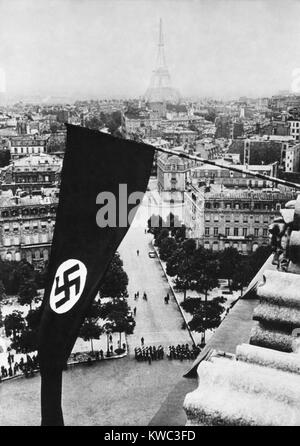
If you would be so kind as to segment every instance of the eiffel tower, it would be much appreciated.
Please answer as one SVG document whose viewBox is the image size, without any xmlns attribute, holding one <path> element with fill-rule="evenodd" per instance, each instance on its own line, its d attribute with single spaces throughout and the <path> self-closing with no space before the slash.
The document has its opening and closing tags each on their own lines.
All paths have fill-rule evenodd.
<svg viewBox="0 0 300 446">
<path fill-rule="evenodd" d="M 150 85 L 146 92 L 144 97 L 147 102 L 167 102 L 178 103 L 180 96 L 178 91 L 172 87 L 171 82 L 171 78 L 166 64 L 164 48 L 164 44 L 162 24 L 162 19 L 160 19 L 159 32 L 158 52 L 157 55 L 156 67 L 152 74 Z"/>
</svg>

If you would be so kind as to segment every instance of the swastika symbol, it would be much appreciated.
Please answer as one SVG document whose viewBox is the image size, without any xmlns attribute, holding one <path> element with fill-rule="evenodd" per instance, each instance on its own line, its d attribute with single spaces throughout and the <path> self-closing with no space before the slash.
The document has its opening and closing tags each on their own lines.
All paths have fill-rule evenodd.
<svg viewBox="0 0 300 446">
<path fill-rule="evenodd" d="M 50 306 L 53 311 L 60 314 L 69 311 L 79 299 L 83 291 L 85 284 L 87 271 L 85 266 L 81 261 L 74 259 L 69 259 L 61 264 L 57 270 L 54 280 L 50 296 Z"/>
<path fill-rule="evenodd" d="M 79 265 L 77 264 L 70 268 L 66 271 L 63 273 L 63 277 L 64 281 L 63 285 L 59 286 L 59 277 L 55 277 L 56 281 L 55 295 L 61 294 L 63 291 L 64 295 L 60 300 L 56 302 L 56 308 L 58 308 L 65 303 L 70 299 L 70 288 L 75 285 L 75 293 L 78 294 L 80 287 L 80 277 L 78 276 L 74 279 L 70 281 L 69 279 L 69 275 L 70 275 L 74 272 L 79 270 Z"/>
</svg>

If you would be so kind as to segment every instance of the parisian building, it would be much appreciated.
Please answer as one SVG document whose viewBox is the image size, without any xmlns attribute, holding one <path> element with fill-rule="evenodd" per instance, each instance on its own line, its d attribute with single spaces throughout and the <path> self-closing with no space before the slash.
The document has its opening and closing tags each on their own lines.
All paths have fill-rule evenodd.
<svg viewBox="0 0 300 446">
<path fill-rule="evenodd" d="M 46 152 L 46 139 L 38 136 L 21 135 L 23 136 L 11 137 L 9 147 L 12 159 L 21 157 L 26 155 L 35 154 L 37 155 Z"/>
<path fill-rule="evenodd" d="M 57 204 L 58 200 L 56 195 L 44 197 L 40 196 L 26 197 L 22 198 L 3 193 L 0 197 L 1 208 L 0 211 L 0 256 L 2 260 L 19 261 L 24 259 L 32 264 L 37 269 L 42 269 L 49 258 L 55 220 Z"/>
<path fill-rule="evenodd" d="M 0 186 L 3 191 L 11 190 L 15 193 L 20 188 L 24 191 L 30 193 L 41 193 L 41 188 L 48 188 L 58 186 L 60 181 L 60 176 L 62 164 L 62 160 L 55 156 L 41 153 L 40 155 L 32 155 L 16 159 L 8 166 L 0 172 Z"/>
<path fill-rule="evenodd" d="M 260 246 L 267 246 L 269 243 L 269 234 L 268 227 L 273 222 L 274 218 L 280 215 L 280 210 L 288 200 L 295 199 L 295 194 L 275 191 L 243 190 L 212 190 L 206 191 L 191 187 L 190 191 L 185 193 L 185 223 L 187 227 L 187 236 L 196 239 L 198 243 L 209 249 L 219 251 L 229 247 L 235 248 L 240 252 L 244 254 L 248 254 L 254 251 Z"/>
</svg>

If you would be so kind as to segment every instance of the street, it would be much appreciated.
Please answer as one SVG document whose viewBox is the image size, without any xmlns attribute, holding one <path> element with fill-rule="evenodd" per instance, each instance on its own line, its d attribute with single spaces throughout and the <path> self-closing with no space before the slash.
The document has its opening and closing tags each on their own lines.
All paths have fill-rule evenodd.
<svg viewBox="0 0 300 446">
<path fill-rule="evenodd" d="M 124 263 L 124 268 L 129 277 L 128 289 L 130 306 L 137 309 L 135 333 L 127 338 L 131 348 L 140 345 L 141 336 L 145 338 L 145 345 L 161 345 L 166 346 L 172 344 L 192 343 L 187 331 L 180 328 L 183 320 L 179 311 L 176 303 L 170 291 L 166 280 L 157 258 L 149 258 L 148 252 L 154 249 L 151 244 L 152 235 L 145 232 L 148 212 L 146 206 L 142 206 L 138 212 L 132 226 L 129 230 L 119 249 L 119 252 Z M 169 305 L 164 303 L 164 297 L 169 293 L 170 297 Z M 139 297 L 137 301 L 134 300 L 134 294 L 139 290 Z M 143 294 L 145 290 L 147 297 L 147 301 L 143 300 Z M 147 196 L 143 202 L 147 204 Z M 136 254 L 139 249 L 139 255 Z"/>
</svg>

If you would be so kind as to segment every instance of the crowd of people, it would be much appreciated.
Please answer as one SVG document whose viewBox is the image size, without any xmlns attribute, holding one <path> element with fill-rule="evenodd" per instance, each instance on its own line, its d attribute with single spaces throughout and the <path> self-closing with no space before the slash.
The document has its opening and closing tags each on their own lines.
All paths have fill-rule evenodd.
<svg viewBox="0 0 300 446">
<path fill-rule="evenodd" d="M 137 347 L 134 349 L 135 355 L 135 359 L 138 361 L 147 361 L 150 365 L 153 360 L 157 360 L 164 359 L 165 355 L 164 349 L 160 344 L 158 347 L 154 346 L 144 346 L 144 340 L 142 337 L 141 342 L 141 347 Z M 185 344 L 179 345 L 175 346 L 169 346 L 166 356 L 170 360 L 176 359 L 181 360 L 187 359 L 192 360 L 196 359 L 201 350 L 199 346 L 189 346 L 189 344 Z"/>
<path fill-rule="evenodd" d="M 199 346 L 192 345 L 194 346 L 190 347 L 189 344 L 181 344 L 183 345 L 178 344 L 177 346 L 169 346 L 167 356 L 169 360 L 176 359 L 182 360 L 187 359 L 196 359 L 201 350 Z"/>
<path fill-rule="evenodd" d="M 26 377 L 33 376 L 35 371 L 37 371 L 39 367 L 37 355 L 33 355 L 32 358 L 28 353 L 26 356 L 26 360 L 22 356 L 19 361 L 15 361 L 15 355 L 9 352 L 7 359 L 8 366 L 6 367 L 2 365 L 0 370 L 1 372 L 0 376 L 0 380 L 10 378 L 22 374 Z"/>
<path fill-rule="evenodd" d="M 135 351 L 135 359 L 138 361 L 147 361 L 150 365 L 152 361 L 164 359 L 164 350 L 162 346 L 160 344 L 158 347 L 154 346 L 146 346 L 142 345 L 142 347 L 136 347 L 134 351 Z"/>
</svg>

